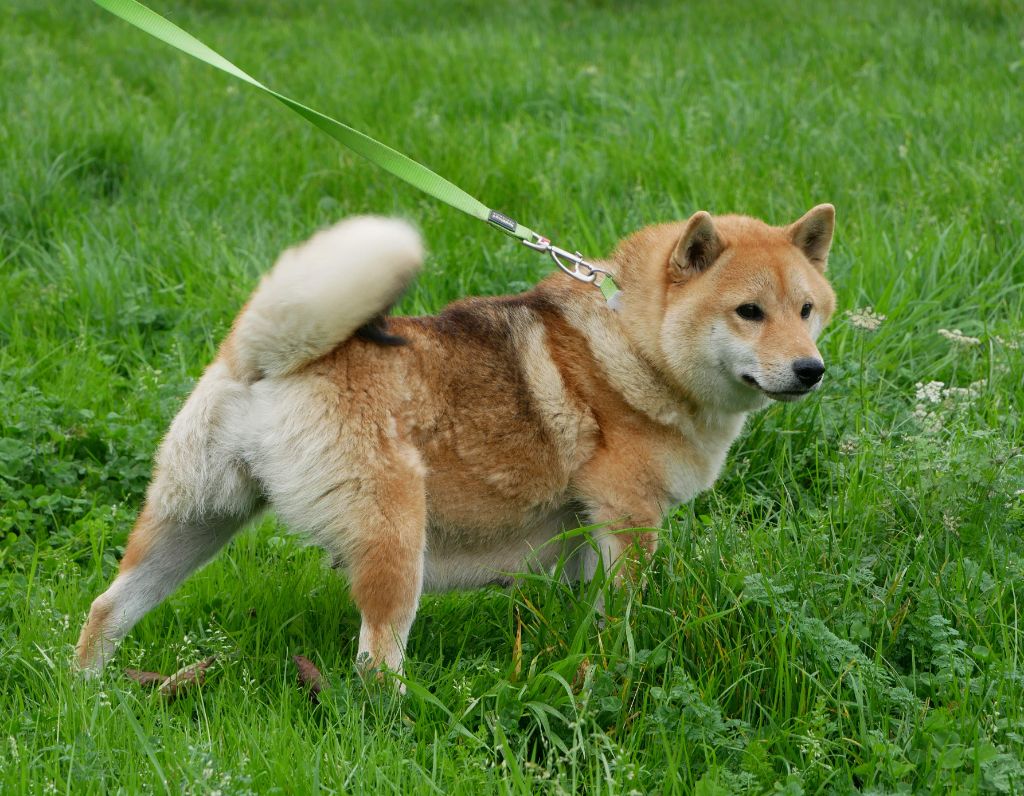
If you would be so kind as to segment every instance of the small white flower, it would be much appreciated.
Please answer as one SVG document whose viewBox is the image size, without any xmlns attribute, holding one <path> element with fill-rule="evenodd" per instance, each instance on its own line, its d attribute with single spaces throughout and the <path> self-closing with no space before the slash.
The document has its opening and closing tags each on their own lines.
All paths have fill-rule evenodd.
<svg viewBox="0 0 1024 796">
<path fill-rule="evenodd" d="M 867 306 L 856 310 L 847 310 L 845 314 L 850 323 L 856 328 L 875 333 L 887 316 L 875 312 L 871 306 Z"/>
<path fill-rule="evenodd" d="M 968 402 L 979 396 L 987 381 L 983 379 L 972 383 L 967 387 L 949 387 L 942 390 L 942 397 L 953 403 L 962 402 Z"/>
<path fill-rule="evenodd" d="M 931 381 L 925 384 L 920 382 L 915 384 L 916 392 L 916 400 L 925 403 L 938 404 L 942 400 L 943 394 L 944 383 L 940 381 Z"/>
<path fill-rule="evenodd" d="M 978 345 L 982 342 L 979 338 L 968 336 L 964 334 L 958 329 L 946 330 L 948 329 L 939 329 L 938 334 L 957 346 L 969 347 Z"/>
</svg>

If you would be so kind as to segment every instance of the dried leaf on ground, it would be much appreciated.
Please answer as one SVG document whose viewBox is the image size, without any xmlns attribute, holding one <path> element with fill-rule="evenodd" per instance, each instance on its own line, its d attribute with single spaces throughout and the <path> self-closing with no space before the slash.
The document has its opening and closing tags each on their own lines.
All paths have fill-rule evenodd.
<svg viewBox="0 0 1024 796">
<path fill-rule="evenodd" d="M 323 689 L 323 682 L 321 673 L 313 663 L 306 657 L 301 655 L 294 655 L 293 660 L 298 669 L 298 677 L 300 685 L 308 689 L 310 699 L 315 703 L 319 702 L 317 696 Z"/>
<path fill-rule="evenodd" d="M 161 682 L 158 690 L 161 695 L 169 699 L 173 699 L 180 695 L 183 691 L 194 685 L 203 683 L 205 679 L 205 673 L 215 660 L 215 655 L 196 663 L 182 668 L 173 674 L 167 677 Z"/>
<path fill-rule="evenodd" d="M 127 677 L 144 687 L 155 687 L 165 680 L 166 676 L 160 673 L 127 668 L 123 671 Z"/>
</svg>

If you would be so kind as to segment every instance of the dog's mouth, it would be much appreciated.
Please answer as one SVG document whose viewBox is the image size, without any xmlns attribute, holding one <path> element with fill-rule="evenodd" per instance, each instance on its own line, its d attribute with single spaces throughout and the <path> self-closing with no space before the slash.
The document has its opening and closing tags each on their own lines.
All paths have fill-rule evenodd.
<svg viewBox="0 0 1024 796">
<path fill-rule="evenodd" d="M 790 402 L 799 400 L 814 390 L 817 385 L 813 387 L 799 390 L 772 391 L 765 388 L 752 376 L 748 374 L 741 374 L 741 378 L 745 383 L 761 392 L 770 398 L 774 400 L 785 402 Z"/>
</svg>

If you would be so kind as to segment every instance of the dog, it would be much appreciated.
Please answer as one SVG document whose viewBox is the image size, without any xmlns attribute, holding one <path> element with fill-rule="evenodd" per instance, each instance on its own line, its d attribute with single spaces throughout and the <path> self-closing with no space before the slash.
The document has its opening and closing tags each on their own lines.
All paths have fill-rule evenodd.
<svg viewBox="0 0 1024 796">
<path fill-rule="evenodd" d="M 348 219 L 285 252 L 255 291 L 160 444 L 151 484 L 112 585 L 93 602 L 77 647 L 78 664 L 88 673 L 98 673 L 131 628 L 260 511 L 271 507 L 286 524 L 309 535 L 346 574 L 361 617 L 357 661 L 377 671 L 400 669 L 422 591 L 472 588 L 508 580 L 509 573 L 552 568 L 562 556 L 564 574 L 584 580 L 627 559 L 626 550 L 653 553 L 665 513 L 712 486 L 748 414 L 777 401 L 797 401 L 819 388 L 826 367 L 815 342 L 834 310 L 836 298 L 825 276 L 836 211 L 825 203 L 782 228 L 749 217 L 698 212 L 685 221 L 648 227 L 626 238 L 601 266 L 621 289 L 609 302 L 596 287 L 555 273 L 522 295 L 458 300 L 434 317 L 389 317 L 386 313 L 417 273 L 424 256 L 420 235 L 404 221 L 373 217 Z M 588 541 L 571 544 L 564 529 L 593 525 Z"/>
</svg>

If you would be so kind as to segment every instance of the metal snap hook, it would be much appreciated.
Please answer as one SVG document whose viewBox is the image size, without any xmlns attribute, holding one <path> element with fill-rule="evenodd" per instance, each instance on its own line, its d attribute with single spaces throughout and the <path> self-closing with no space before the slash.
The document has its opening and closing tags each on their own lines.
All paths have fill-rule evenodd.
<svg viewBox="0 0 1024 796">
<path fill-rule="evenodd" d="M 579 251 L 572 252 L 553 245 L 549 239 L 535 234 L 536 241 L 522 240 L 523 244 L 536 251 L 548 254 L 557 266 L 561 270 L 567 275 L 583 283 L 592 284 L 596 282 L 598 274 L 608 274 L 608 272 L 587 262 Z"/>
</svg>

